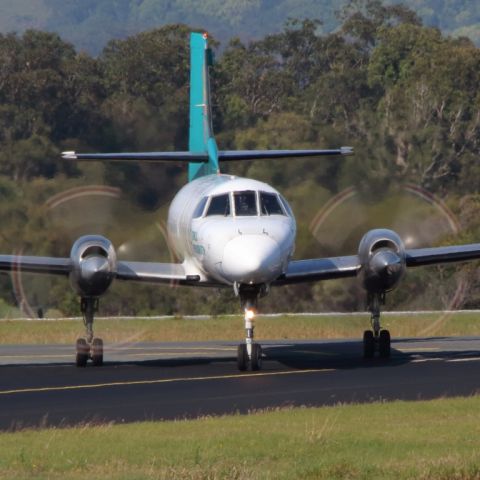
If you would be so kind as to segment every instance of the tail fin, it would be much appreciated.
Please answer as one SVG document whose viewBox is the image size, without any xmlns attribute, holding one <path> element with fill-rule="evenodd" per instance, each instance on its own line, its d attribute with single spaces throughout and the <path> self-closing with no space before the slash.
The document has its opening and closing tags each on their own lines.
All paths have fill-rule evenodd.
<svg viewBox="0 0 480 480">
<path fill-rule="evenodd" d="M 191 33 L 190 40 L 190 115 L 189 138 L 189 152 L 193 154 L 203 154 L 208 156 L 208 162 L 203 163 L 193 162 L 189 163 L 189 181 L 207 175 L 219 172 L 218 149 L 213 134 L 211 112 L 209 75 L 209 67 L 212 62 L 212 55 L 208 46 L 207 33 Z"/>
</svg>

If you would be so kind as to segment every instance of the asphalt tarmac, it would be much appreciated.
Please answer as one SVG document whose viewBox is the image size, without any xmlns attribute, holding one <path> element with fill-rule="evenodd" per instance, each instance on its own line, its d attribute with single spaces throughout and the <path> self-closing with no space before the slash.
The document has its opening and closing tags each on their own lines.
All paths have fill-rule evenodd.
<svg viewBox="0 0 480 480">
<path fill-rule="evenodd" d="M 74 366 L 74 347 L 69 345 L 19 346 L 0 345 L 0 430 L 15 430 L 27 427 L 60 426 L 93 423 L 193 418 L 202 416 L 241 413 L 276 407 L 333 405 L 339 403 L 384 401 L 397 399 L 414 400 L 453 396 L 470 396 L 480 391 L 480 337 L 443 338 L 398 339 L 392 341 L 392 357 L 388 360 L 362 358 L 362 346 L 359 340 L 272 341 L 264 342 L 264 364 L 261 372 L 238 372 L 236 365 L 236 345 L 231 342 L 106 345 L 104 366 L 80 368 Z"/>
</svg>

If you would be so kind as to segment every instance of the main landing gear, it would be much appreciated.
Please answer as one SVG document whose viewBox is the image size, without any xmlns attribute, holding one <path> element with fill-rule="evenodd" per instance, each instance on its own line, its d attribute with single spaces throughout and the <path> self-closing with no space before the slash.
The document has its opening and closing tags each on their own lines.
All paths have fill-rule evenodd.
<svg viewBox="0 0 480 480">
<path fill-rule="evenodd" d="M 81 299 L 81 309 L 86 330 L 86 334 L 85 338 L 79 338 L 76 342 L 76 367 L 85 367 L 89 359 L 91 359 L 94 366 L 99 366 L 103 365 L 103 343 L 102 339 L 94 337 L 93 328 L 94 317 L 95 313 L 98 309 L 98 298 L 93 298 L 87 297 Z"/>
<path fill-rule="evenodd" d="M 241 304 L 244 310 L 244 316 L 246 335 L 245 343 L 239 344 L 237 351 L 237 366 L 240 371 L 245 371 L 250 367 L 252 371 L 257 371 L 262 369 L 262 349 L 260 344 L 254 342 L 254 321 L 257 310 L 258 296 L 259 292 L 255 290 L 244 292 L 240 291 L 240 296 Z"/>
<path fill-rule="evenodd" d="M 385 294 L 379 294 L 375 293 L 368 296 L 368 308 L 371 313 L 371 320 L 372 330 L 366 330 L 363 335 L 363 355 L 365 359 L 373 358 L 376 352 L 378 352 L 380 358 L 389 358 L 391 353 L 391 341 L 390 334 L 388 330 L 381 329 L 380 320 L 380 305 L 385 303 Z"/>
</svg>

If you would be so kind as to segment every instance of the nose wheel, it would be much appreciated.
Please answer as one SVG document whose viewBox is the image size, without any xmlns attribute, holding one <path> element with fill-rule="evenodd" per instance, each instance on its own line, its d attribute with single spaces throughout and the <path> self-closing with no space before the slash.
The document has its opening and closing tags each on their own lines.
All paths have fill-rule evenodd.
<svg viewBox="0 0 480 480">
<path fill-rule="evenodd" d="M 257 371 L 261 370 L 262 366 L 262 349 L 261 345 L 256 343 L 251 343 L 251 353 L 249 356 L 247 344 L 239 344 L 237 351 L 237 366 L 240 371 L 247 371 L 250 365 L 251 371 Z"/>
</svg>

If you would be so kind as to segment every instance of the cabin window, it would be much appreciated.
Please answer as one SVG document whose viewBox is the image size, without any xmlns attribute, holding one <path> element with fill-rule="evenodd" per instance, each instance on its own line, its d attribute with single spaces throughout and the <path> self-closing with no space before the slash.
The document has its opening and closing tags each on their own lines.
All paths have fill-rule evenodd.
<svg viewBox="0 0 480 480">
<path fill-rule="evenodd" d="M 211 199 L 207 212 L 206 216 L 212 216 L 217 215 L 226 216 L 230 215 L 230 200 L 228 194 L 221 194 L 223 195 L 213 196 Z"/>
<path fill-rule="evenodd" d="M 244 191 L 242 192 L 234 192 L 235 212 L 235 216 L 254 216 L 258 215 L 257 210 L 256 193 L 253 191 Z"/>
<path fill-rule="evenodd" d="M 280 205 L 277 195 L 272 193 L 260 192 L 260 207 L 262 215 L 285 215 Z"/>
<path fill-rule="evenodd" d="M 204 197 L 198 204 L 194 211 L 193 216 L 194 219 L 202 216 L 205 208 L 206 202 L 207 204 L 208 197 Z"/>
</svg>

